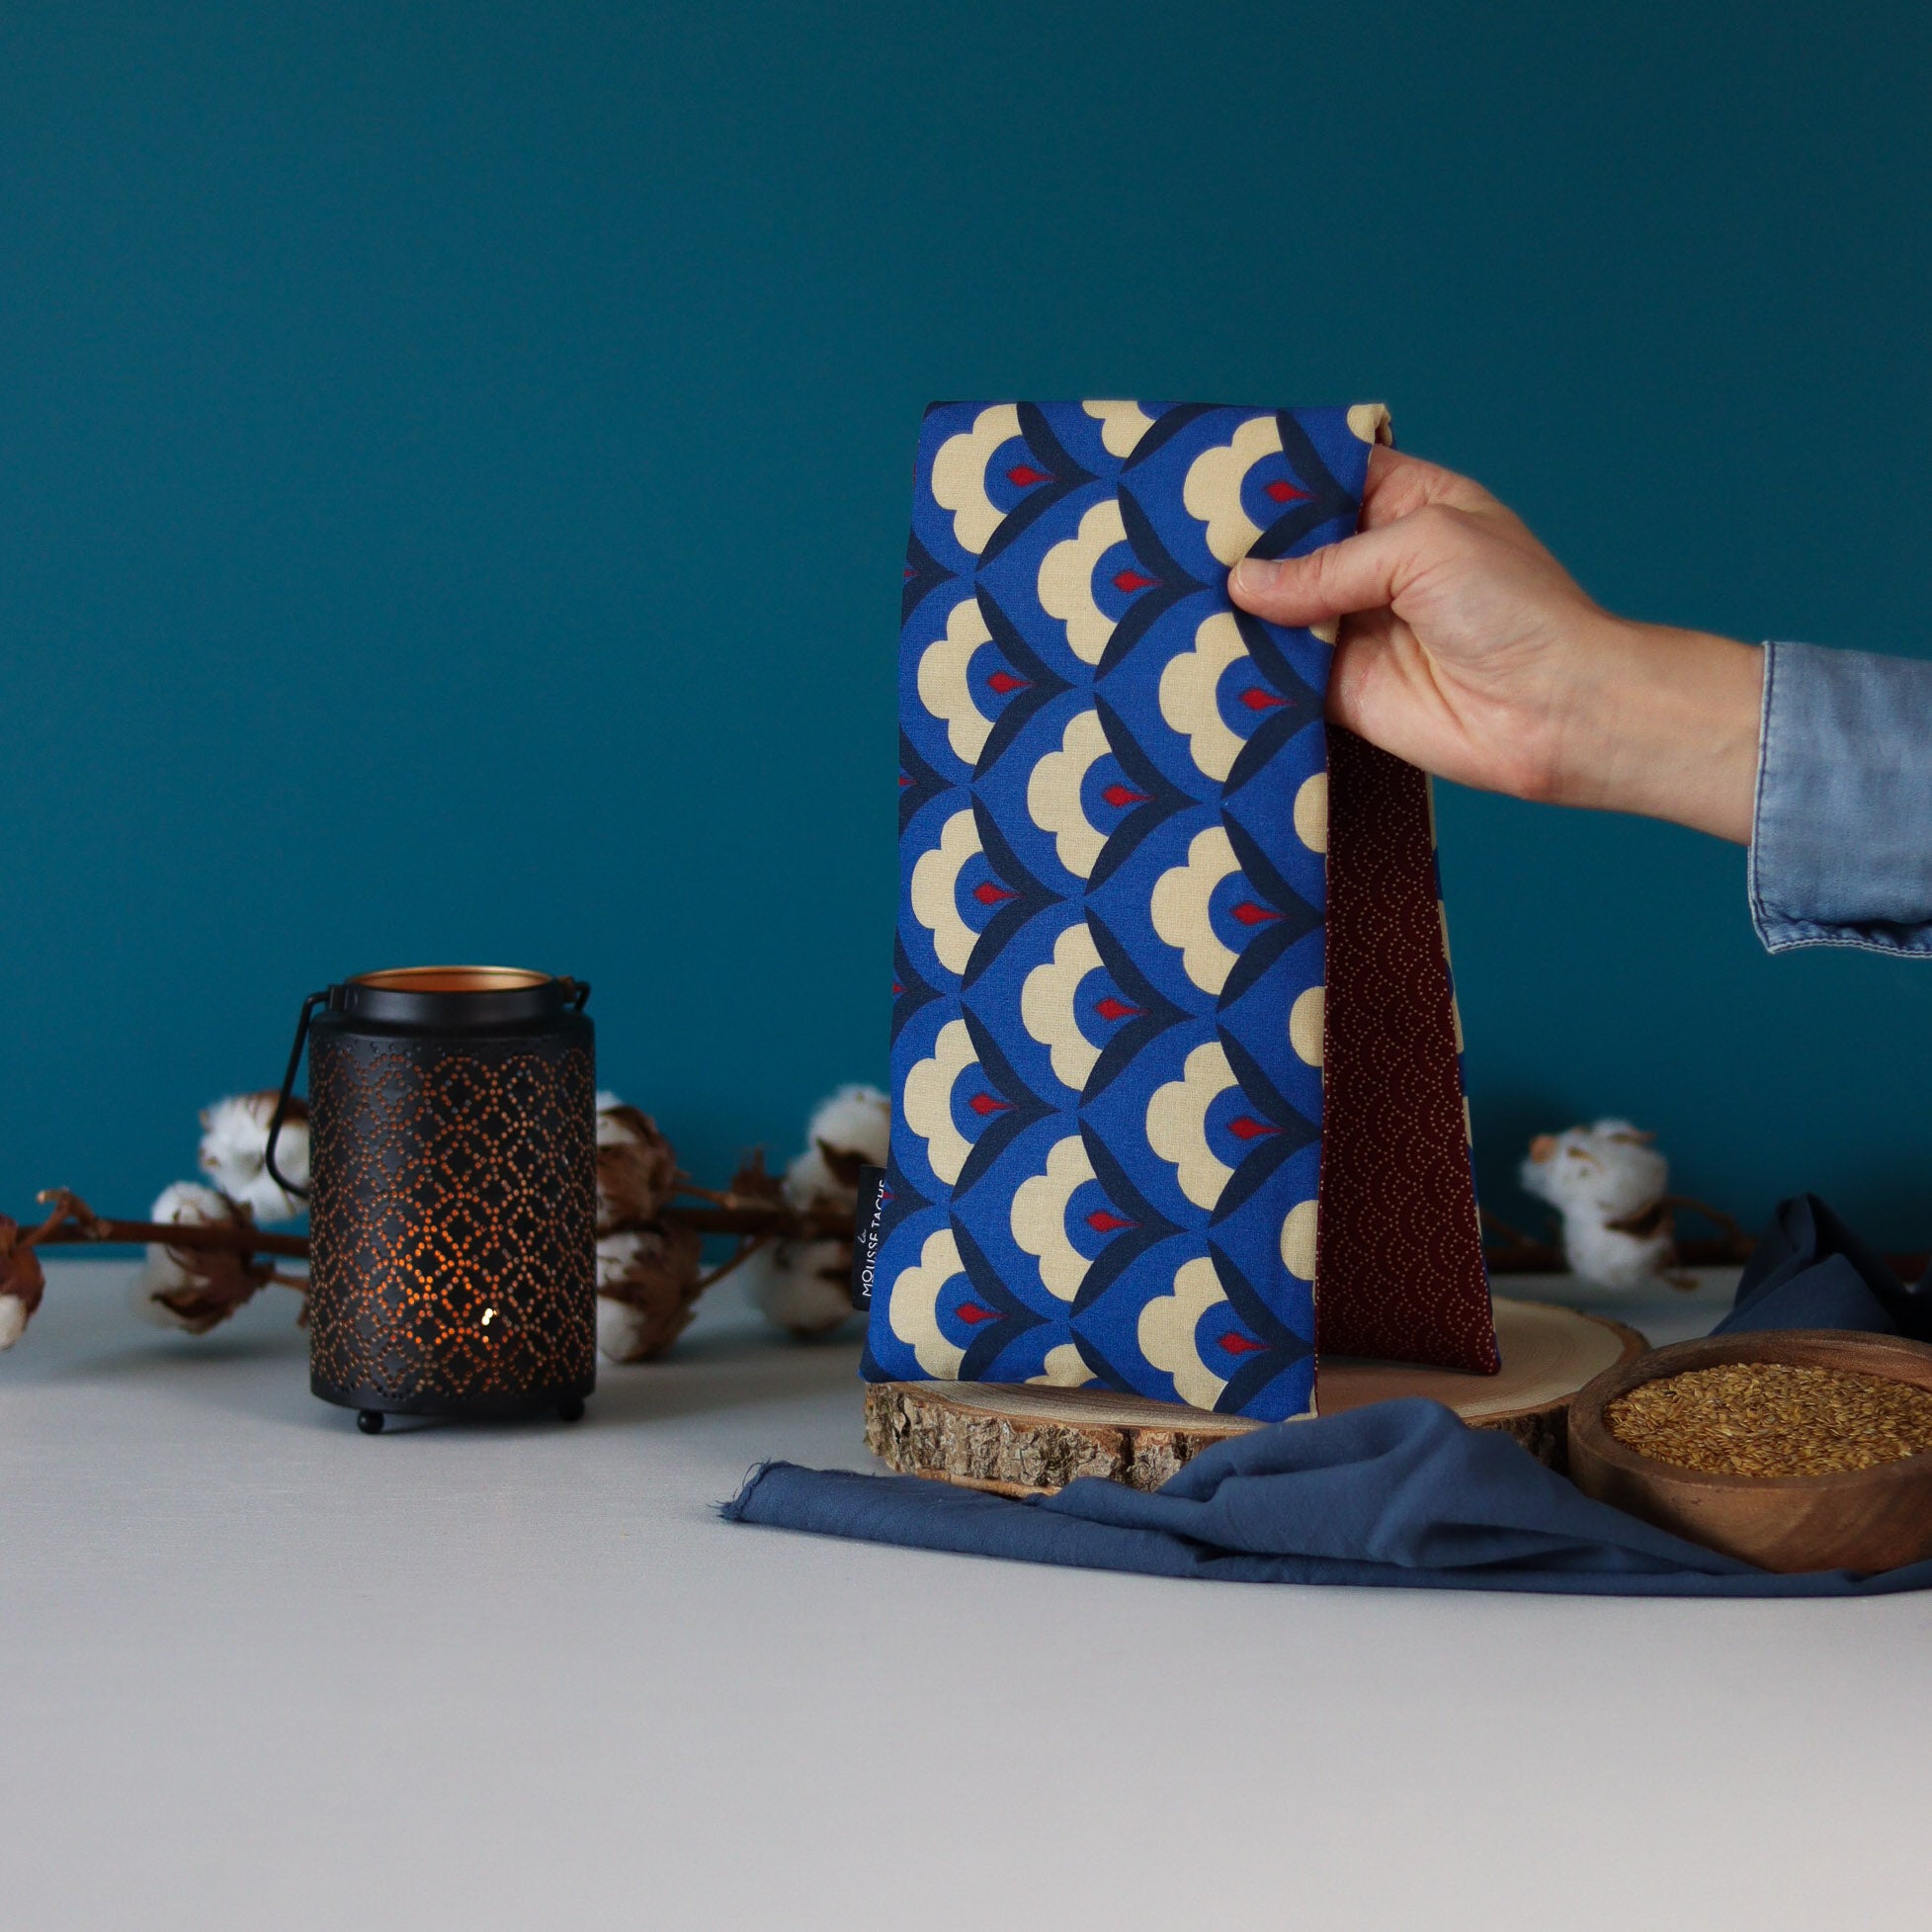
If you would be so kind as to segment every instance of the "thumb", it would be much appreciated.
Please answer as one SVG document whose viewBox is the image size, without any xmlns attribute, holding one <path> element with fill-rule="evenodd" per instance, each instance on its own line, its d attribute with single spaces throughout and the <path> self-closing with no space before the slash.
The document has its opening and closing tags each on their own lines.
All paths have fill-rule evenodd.
<svg viewBox="0 0 1932 1932">
<path fill-rule="evenodd" d="M 1229 595 L 1236 606 L 1273 623 L 1301 627 L 1391 605 L 1418 565 L 1421 513 L 1322 547 L 1304 556 L 1272 560 L 1244 557 L 1235 564 L 1229 578 Z"/>
</svg>

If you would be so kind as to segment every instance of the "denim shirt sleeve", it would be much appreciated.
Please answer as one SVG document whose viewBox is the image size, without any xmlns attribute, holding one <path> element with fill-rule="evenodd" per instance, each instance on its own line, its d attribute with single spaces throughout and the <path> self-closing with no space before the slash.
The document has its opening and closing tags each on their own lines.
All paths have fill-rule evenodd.
<svg viewBox="0 0 1932 1932">
<path fill-rule="evenodd" d="M 1932 956 L 1932 662 L 1776 642 L 1766 645 L 1756 808 L 1749 862 L 1749 896 L 1755 930 L 1771 953 L 1814 945 L 1853 946 L 1901 956 Z"/>
</svg>

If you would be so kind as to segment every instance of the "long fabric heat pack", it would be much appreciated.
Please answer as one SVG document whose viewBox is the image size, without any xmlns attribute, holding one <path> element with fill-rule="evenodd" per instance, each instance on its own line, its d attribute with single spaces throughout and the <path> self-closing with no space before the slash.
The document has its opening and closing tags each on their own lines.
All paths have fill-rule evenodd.
<svg viewBox="0 0 1932 1932">
<path fill-rule="evenodd" d="M 922 429 L 901 610 L 900 873 L 892 1045 L 893 1122 L 865 1367 L 868 1377 L 1085 1385 L 1276 1420 L 1311 1411 L 1318 1349 L 1492 1372 L 1497 1361 L 1476 1217 L 1427 781 L 1321 718 L 1332 642 L 1235 612 L 1226 595 L 1227 568 L 1242 555 L 1299 555 L 1353 532 L 1385 413 L 1378 407 L 1297 410 L 1090 401 L 936 404 Z"/>
</svg>

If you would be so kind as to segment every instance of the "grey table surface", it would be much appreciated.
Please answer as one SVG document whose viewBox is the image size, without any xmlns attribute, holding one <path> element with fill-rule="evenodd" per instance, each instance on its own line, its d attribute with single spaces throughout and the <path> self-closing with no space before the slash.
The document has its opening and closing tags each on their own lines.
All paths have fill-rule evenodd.
<svg viewBox="0 0 1932 1932">
<path fill-rule="evenodd" d="M 770 1335 L 724 1289 L 668 1362 L 606 1372 L 584 1424 L 407 1428 L 371 1440 L 309 1394 L 291 1296 L 276 1291 L 206 1341 L 152 1331 L 126 1313 L 125 1266 L 65 1261 L 25 1342 L 0 1361 L 0 1924 L 21 1929 L 593 1926 L 956 1927 L 1921 1925 L 1928 1919 L 1932 1601 L 1682 1603 L 1217 1585 L 1037 1568 L 723 1526 L 712 1509 L 761 1457 L 863 1468 L 854 1344 L 802 1347 Z M 1617 1309 L 1659 1341 L 1708 1328 L 1725 1298 L 1716 1282 L 1692 1299 Z"/>
</svg>

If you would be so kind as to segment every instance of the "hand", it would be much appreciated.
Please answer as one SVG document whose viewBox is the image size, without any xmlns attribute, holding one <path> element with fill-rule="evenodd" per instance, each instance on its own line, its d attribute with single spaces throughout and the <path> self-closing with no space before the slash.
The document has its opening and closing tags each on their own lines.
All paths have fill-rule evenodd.
<svg viewBox="0 0 1932 1932">
<path fill-rule="evenodd" d="M 1301 627 L 1343 618 L 1327 702 L 1328 717 L 1431 773 L 1464 784 L 1538 800 L 1648 814 L 1746 843 L 1751 834 L 1762 678 L 1761 650 L 1713 635 L 1619 620 L 1594 604 L 1515 515 L 1472 480 L 1379 446 L 1372 451 L 1360 534 L 1305 556 L 1274 562 L 1243 558 L 1229 578 L 1233 602 L 1263 619 Z"/>
</svg>

